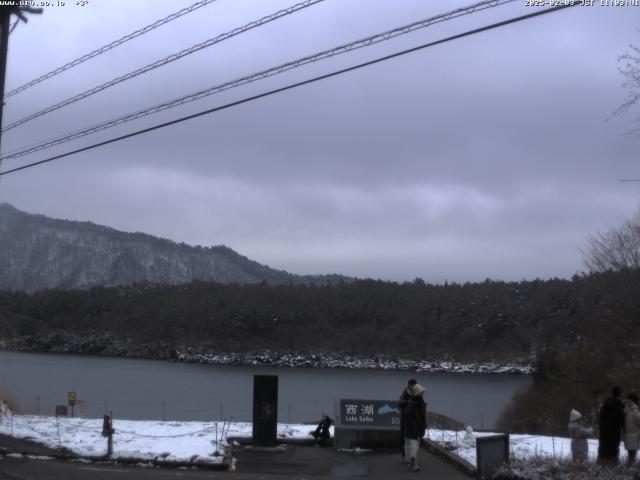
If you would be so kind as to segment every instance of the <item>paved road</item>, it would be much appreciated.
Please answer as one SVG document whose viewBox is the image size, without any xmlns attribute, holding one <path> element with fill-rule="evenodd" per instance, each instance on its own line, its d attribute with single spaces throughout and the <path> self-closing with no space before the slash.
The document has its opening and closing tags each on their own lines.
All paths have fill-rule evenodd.
<svg viewBox="0 0 640 480">
<path fill-rule="evenodd" d="M 274 449 L 264 449 L 248 447 L 234 447 L 235 471 L 192 470 L 181 468 L 129 466 L 115 465 L 105 462 L 90 462 L 74 460 L 43 460 L 49 455 L 60 455 L 60 451 L 31 442 L 0 434 L 0 480 L 70 480 L 93 479 L 97 480 L 116 479 L 146 480 L 178 478 L 191 479 L 266 480 L 341 479 L 356 478 L 394 480 L 426 478 L 445 480 L 469 480 L 470 477 L 422 448 L 420 454 L 421 471 L 416 473 L 408 472 L 407 467 L 401 463 L 399 453 L 359 453 L 339 452 L 330 447 L 294 445 L 283 445 Z M 23 452 L 29 456 L 2 455 L 8 452 Z"/>
<path fill-rule="evenodd" d="M 0 460 L 0 480 L 81 480 L 88 479 L 103 480 L 112 479 L 127 480 L 180 479 L 220 479 L 224 478 L 231 479 L 230 473 L 225 472 L 222 476 L 220 472 L 204 471 L 193 471 L 161 468 L 123 467 L 97 463 L 82 463 L 70 461 L 48 460 L 32 460 L 24 458 L 5 458 Z"/>
<path fill-rule="evenodd" d="M 427 477 L 445 480 L 469 480 L 470 477 L 464 474 L 451 465 L 422 449 L 420 455 L 421 472 L 409 472 L 406 465 L 401 463 L 399 453 L 359 453 L 339 452 L 331 448 L 289 446 L 283 449 L 267 450 L 245 448 L 233 454 L 237 457 L 236 472 L 249 474 L 258 473 L 278 475 L 291 479 L 318 478 L 327 478 L 334 479 L 354 477 L 385 480 L 390 479 L 396 480 L 423 478 Z"/>
<path fill-rule="evenodd" d="M 68 454 L 72 453 L 64 449 L 53 449 L 32 441 L 21 439 L 7 435 L 0 434 L 0 454 L 12 452 L 21 452 L 36 455 L 47 455 Z"/>
<path fill-rule="evenodd" d="M 423 450 L 420 454 L 421 471 L 417 473 L 408 472 L 396 453 L 362 453 L 358 454 L 338 452 L 330 448 L 288 446 L 279 450 L 264 450 L 247 448 L 237 452 L 236 470 L 227 472 L 199 470 L 176 469 L 153 467 L 130 467 L 116 466 L 106 463 L 86 463 L 74 461 L 42 460 L 24 458 L 0 457 L 0 480 L 77 480 L 89 478 L 93 480 L 122 479 L 140 480 L 165 479 L 271 480 L 338 479 L 357 478 L 395 480 L 426 478 L 444 480 L 466 480 L 470 478 L 453 467 Z"/>
</svg>

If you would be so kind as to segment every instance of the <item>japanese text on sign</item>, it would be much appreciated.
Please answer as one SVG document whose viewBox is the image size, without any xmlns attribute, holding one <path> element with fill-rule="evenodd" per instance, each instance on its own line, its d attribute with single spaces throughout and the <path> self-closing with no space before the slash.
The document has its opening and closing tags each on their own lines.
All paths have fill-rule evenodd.
<svg viewBox="0 0 640 480">
<path fill-rule="evenodd" d="M 366 400 L 360 400 L 342 399 L 340 402 L 340 420 L 342 425 L 359 425 L 395 427 L 399 427 L 400 423 L 399 410 L 396 401 Z"/>
</svg>

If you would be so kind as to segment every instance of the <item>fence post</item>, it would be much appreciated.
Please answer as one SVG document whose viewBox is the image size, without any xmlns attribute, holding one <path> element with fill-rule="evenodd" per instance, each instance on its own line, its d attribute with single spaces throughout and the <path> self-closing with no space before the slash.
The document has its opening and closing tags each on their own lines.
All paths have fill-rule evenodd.
<svg viewBox="0 0 640 480">
<path fill-rule="evenodd" d="M 103 420 L 103 426 L 102 435 L 107 437 L 107 458 L 111 457 L 113 453 L 113 435 L 114 431 L 112 421 L 112 412 L 108 415 L 104 415 Z"/>
<path fill-rule="evenodd" d="M 61 445 L 60 431 L 58 415 L 57 414 L 56 412 L 56 418 L 55 416 L 56 422 L 57 431 L 58 437 L 58 449 L 60 449 Z"/>
</svg>

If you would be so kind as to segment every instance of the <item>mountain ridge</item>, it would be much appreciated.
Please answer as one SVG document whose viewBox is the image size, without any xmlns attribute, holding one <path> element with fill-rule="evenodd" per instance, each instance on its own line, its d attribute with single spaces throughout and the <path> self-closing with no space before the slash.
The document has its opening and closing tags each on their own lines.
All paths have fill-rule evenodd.
<svg viewBox="0 0 640 480">
<path fill-rule="evenodd" d="M 174 284 L 188 283 L 195 280 L 214 281 L 222 283 L 319 284 L 353 280 L 343 275 L 296 275 L 258 263 L 224 245 L 206 247 L 190 245 L 140 232 L 126 232 L 88 221 L 63 220 L 22 211 L 4 201 L 0 206 L 0 289 L 32 292 L 48 288 L 83 289 L 95 286 L 126 285 L 144 282 Z"/>
</svg>

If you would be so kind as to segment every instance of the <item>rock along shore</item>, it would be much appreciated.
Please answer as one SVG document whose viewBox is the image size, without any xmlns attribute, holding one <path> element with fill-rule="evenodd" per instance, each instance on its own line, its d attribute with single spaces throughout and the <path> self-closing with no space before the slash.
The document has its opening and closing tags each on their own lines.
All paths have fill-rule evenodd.
<svg viewBox="0 0 640 480">
<path fill-rule="evenodd" d="M 394 370 L 439 373 L 528 374 L 533 373 L 532 359 L 520 359 L 500 362 L 494 361 L 479 363 L 459 362 L 449 359 L 409 359 L 388 355 L 379 355 L 375 357 L 368 357 L 327 352 L 278 352 L 266 350 L 243 352 L 219 352 L 212 348 L 200 347 L 174 347 L 162 344 L 135 344 L 130 341 L 120 341 L 108 332 L 103 334 L 81 337 L 64 333 L 58 333 L 42 337 L 27 336 L 14 339 L 0 341 L 0 350 L 40 353 L 63 353 L 153 359 L 217 365 L 286 367 L 291 368 L 338 368 Z"/>
</svg>

